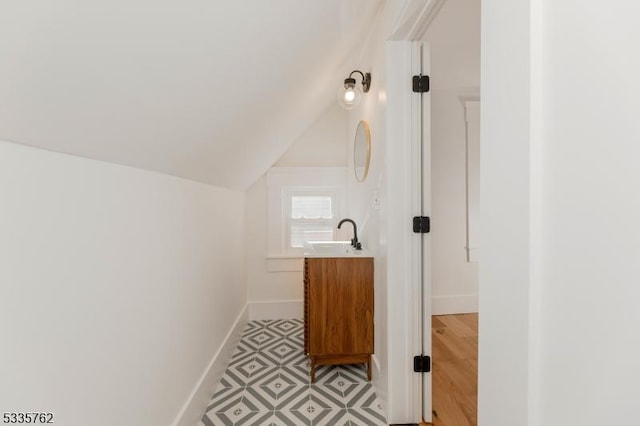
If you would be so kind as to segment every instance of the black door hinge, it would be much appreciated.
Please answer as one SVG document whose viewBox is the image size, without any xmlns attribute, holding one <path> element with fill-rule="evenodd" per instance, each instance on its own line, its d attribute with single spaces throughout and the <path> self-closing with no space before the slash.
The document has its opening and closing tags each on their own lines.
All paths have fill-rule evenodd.
<svg viewBox="0 0 640 426">
<path fill-rule="evenodd" d="M 413 92 L 418 93 L 424 93 L 429 92 L 430 88 L 430 80 L 428 75 L 414 75 L 413 78 Z"/>
<path fill-rule="evenodd" d="M 429 233 L 430 231 L 430 218 L 426 216 L 417 216 L 413 218 L 413 232 L 416 233 Z"/>
<path fill-rule="evenodd" d="M 425 373 L 427 373 L 431 371 L 431 360 L 430 356 L 423 355 L 419 355 L 414 357 L 414 372 Z"/>
</svg>

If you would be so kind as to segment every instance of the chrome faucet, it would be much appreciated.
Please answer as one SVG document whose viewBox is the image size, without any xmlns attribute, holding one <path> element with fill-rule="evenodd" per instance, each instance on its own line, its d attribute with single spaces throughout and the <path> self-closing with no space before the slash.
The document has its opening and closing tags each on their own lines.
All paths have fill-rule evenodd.
<svg viewBox="0 0 640 426">
<path fill-rule="evenodd" d="M 347 219 L 342 219 L 338 224 L 337 228 L 340 229 L 342 225 L 344 222 L 348 222 L 352 224 L 354 233 L 354 237 L 351 241 L 351 245 L 353 246 L 355 250 L 360 250 L 362 249 L 361 244 L 358 240 L 357 235 L 357 227 L 355 222 L 351 219 L 345 218 Z"/>
</svg>

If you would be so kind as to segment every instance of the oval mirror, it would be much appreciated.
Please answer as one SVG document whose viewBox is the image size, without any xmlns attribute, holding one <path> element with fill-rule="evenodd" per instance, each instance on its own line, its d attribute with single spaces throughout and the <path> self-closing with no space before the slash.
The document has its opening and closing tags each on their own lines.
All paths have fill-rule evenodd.
<svg viewBox="0 0 640 426">
<path fill-rule="evenodd" d="M 369 124 L 363 120 L 358 124 L 354 141 L 354 168 L 356 180 L 359 182 L 364 182 L 368 174 L 371 150 L 370 133 Z"/>
</svg>

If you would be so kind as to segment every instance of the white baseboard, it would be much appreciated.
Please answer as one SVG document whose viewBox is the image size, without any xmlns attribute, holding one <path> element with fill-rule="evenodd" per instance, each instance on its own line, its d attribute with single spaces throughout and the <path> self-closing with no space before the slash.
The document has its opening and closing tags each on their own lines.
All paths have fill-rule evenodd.
<svg viewBox="0 0 640 426">
<path fill-rule="evenodd" d="M 377 378 L 381 377 L 381 369 L 379 361 L 376 355 L 374 353 L 372 356 L 372 381 L 376 381 Z"/>
<path fill-rule="evenodd" d="M 207 405 L 211 399 L 216 386 L 226 369 L 234 349 L 237 345 L 240 339 L 243 330 L 248 320 L 248 305 L 245 305 L 235 322 L 227 334 L 220 348 L 215 354 L 180 412 L 174 421 L 173 426 L 193 426 L 197 424 L 204 414 Z"/>
<path fill-rule="evenodd" d="M 439 315 L 456 314 L 467 313 L 478 313 L 478 294 L 465 294 L 462 295 L 432 296 L 432 315 Z"/>
<path fill-rule="evenodd" d="M 375 387 L 377 396 L 383 407 L 383 412 L 386 413 L 388 409 L 386 409 L 388 401 L 388 384 L 381 381 L 383 380 L 381 372 L 380 362 L 377 356 L 374 353 L 372 356 L 372 382 Z"/>
<path fill-rule="evenodd" d="M 303 300 L 285 300 L 283 301 L 251 301 L 248 303 L 249 309 L 249 320 L 261 320 L 284 319 L 291 319 L 295 318 L 299 319 L 303 318 Z"/>
</svg>

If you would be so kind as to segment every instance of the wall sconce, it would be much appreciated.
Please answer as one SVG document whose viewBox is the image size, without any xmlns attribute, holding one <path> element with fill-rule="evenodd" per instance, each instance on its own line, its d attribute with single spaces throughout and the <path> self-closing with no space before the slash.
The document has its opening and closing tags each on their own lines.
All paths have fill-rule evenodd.
<svg viewBox="0 0 640 426">
<path fill-rule="evenodd" d="M 371 73 L 363 73 L 358 70 L 354 70 L 349 75 L 349 77 L 344 80 L 344 84 L 339 88 L 338 97 L 339 103 L 346 109 L 351 109 L 354 105 L 358 104 L 362 97 L 362 93 L 366 93 L 369 91 L 371 83 Z M 356 84 L 356 80 L 352 76 L 356 73 L 362 77 L 362 91 Z"/>
</svg>

